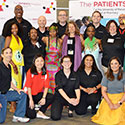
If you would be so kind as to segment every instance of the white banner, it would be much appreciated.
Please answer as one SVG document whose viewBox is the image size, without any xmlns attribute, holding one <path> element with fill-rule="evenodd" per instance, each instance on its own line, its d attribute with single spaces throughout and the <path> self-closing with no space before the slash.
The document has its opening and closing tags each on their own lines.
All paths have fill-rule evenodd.
<svg viewBox="0 0 125 125">
<path fill-rule="evenodd" d="M 23 18 L 28 20 L 33 26 L 37 28 L 38 27 L 37 20 L 39 16 L 44 15 L 47 19 L 47 26 L 48 26 L 54 22 L 56 22 L 56 1 L 54 0 L 0 0 L 0 34 L 1 34 L 3 27 L 4 23 L 11 18 L 15 17 L 14 16 L 14 10 L 15 6 L 19 4 L 23 7 L 24 11 Z"/>
<path fill-rule="evenodd" d="M 96 10 L 100 11 L 104 19 L 102 21 L 103 24 L 105 25 L 105 24 L 108 20 L 113 18 L 113 19 L 117 21 L 118 16 L 123 13 L 125 13 L 125 1 L 123 0 L 109 0 L 111 1 L 107 0 L 72 0 L 70 1 L 69 2 L 69 15 L 70 19 L 80 19 L 85 16 L 91 16 L 94 11 Z"/>
</svg>

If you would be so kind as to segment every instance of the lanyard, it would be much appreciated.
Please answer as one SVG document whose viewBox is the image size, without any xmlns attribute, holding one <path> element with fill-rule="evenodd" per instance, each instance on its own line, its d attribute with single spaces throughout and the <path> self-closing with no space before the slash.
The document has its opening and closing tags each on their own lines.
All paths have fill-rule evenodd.
<svg viewBox="0 0 125 125">
<path fill-rule="evenodd" d="M 119 29 L 120 34 L 124 35 L 123 34 L 125 33 L 125 28 L 122 32 L 121 29 Z"/>
</svg>

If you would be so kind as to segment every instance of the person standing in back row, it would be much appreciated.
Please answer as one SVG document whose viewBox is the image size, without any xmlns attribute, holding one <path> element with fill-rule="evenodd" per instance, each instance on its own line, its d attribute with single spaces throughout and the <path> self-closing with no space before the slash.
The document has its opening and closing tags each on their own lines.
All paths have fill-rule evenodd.
<svg viewBox="0 0 125 125">
<path fill-rule="evenodd" d="M 8 31 L 8 26 L 13 22 L 17 23 L 22 30 L 21 34 L 20 35 L 21 41 L 22 39 L 23 45 L 24 45 L 27 40 L 28 36 L 28 33 L 32 27 L 32 24 L 31 26 L 30 22 L 23 18 L 23 7 L 21 5 L 17 5 L 14 10 L 15 16 L 14 18 L 10 19 L 7 21 L 6 22 L 4 25 L 2 33 L 2 37 L 3 35 L 6 39 Z"/>
<path fill-rule="evenodd" d="M 61 10 L 60 12 L 59 10 L 58 17 L 58 23 L 55 23 L 51 24 L 57 26 L 58 30 L 58 35 L 60 39 L 64 34 L 66 30 L 67 25 L 67 21 L 68 17 L 67 12 L 63 10 Z"/>
</svg>

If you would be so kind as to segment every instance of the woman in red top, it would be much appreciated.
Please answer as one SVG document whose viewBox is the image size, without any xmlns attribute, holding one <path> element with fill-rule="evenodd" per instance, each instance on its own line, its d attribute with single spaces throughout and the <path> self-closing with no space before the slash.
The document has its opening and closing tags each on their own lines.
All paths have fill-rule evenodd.
<svg viewBox="0 0 125 125">
<path fill-rule="evenodd" d="M 46 74 L 45 64 L 44 66 L 44 61 L 43 57 L 39 54 L 34 57 L 34 58 L 32 67 L 28 70 L 26 78 L 26 81 L 24 89 L 28 93 L 27 106 L 26 116 L 32 119 L 37 117 L 38 118 L 48 119 L 51 117 L 49 117 L 44 114 L 48 106 L 52 103 L 53 97 L 53 95 L 48 93 L 46 92 L 48 92 L 49 84 L 49 77 L 47 72 Z M 35 108 L 35 104 L 39 104 L 36 106 L 39 106 L 39 110 L 36 114 Z"/>
</svg>

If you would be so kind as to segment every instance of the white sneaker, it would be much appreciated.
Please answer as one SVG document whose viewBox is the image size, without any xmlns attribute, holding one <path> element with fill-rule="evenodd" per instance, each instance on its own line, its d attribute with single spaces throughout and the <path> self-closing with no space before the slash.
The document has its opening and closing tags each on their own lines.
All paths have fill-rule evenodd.
<svg viewBox="0 0 125 125">
<path fill-rule="evenodd" d="M 20 122 L 25 123 L 30 121 L 30 119 L 29 118 L 25 118 L 21 117 L 13 116 L 13 120 L 11 121 L 16 122 Z"/>
<path fill-rule="evenodd" d="M 51 118 L 45 115 L 44 116 L 40 115 L 37 113 L 36 118 L 49 119 Z"/>
</svg>

